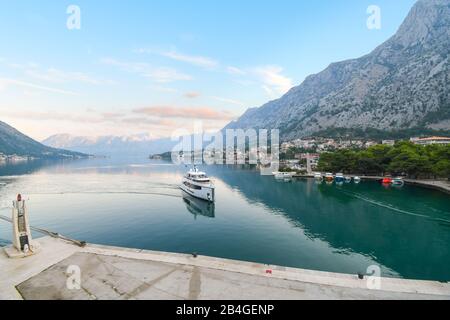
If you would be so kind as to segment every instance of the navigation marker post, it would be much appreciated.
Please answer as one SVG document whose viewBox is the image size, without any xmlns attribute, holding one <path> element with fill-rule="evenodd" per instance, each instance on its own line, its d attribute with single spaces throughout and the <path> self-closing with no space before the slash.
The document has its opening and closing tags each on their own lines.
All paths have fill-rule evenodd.
<svg viewBox="0 0 450 320">
<path fill-rule="evenodd" d="M 16 201 L 13 201 L 12 217 L 13 231 L 13 245 L 9 246 L 4 249 L 9 258 L 22 258 L 30 256 L 35 254 L 40 251 L 40 246 L 38 242 L 32 240 L 31 230 L 29 225 L 27 209 L 24 200 L 22 200 L 22 196 L 19 194 Z"/>
</svg>

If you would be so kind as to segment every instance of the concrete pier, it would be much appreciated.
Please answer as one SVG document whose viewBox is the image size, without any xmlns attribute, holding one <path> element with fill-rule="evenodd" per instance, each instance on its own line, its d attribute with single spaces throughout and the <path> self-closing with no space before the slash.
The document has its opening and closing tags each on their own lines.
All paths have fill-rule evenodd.
<svg viewBox="0 0 450 320">
<path fill-rule="evenodd" d="M 21 259 L 9 259 L 1 249 L 0 256 L 0 299 L 148 299 L 152 300 L 171 299 L 189 300 L 204 299 L 220 300 L 225 299 L 238 300 L 253 299 L 257 300 L 298 299 L 441 299 L 450 300 L 450 284 L 428 281 L 422 281 L 382 278 L 379 291 L 368 289 L 367 279 L 360 280 L 357 276 L 266 265 L 208 257 L 159 252 L 94 245 L 89 244 L 82 248 L 59 239 L 44 237 L 39 240 L 42 250 L 39 254 Z M 81 272 L 79 289 L 68 288 L 67 283 L 71 276 L 68 272 L 70 266 L 76 266 Z"/>
</svg>

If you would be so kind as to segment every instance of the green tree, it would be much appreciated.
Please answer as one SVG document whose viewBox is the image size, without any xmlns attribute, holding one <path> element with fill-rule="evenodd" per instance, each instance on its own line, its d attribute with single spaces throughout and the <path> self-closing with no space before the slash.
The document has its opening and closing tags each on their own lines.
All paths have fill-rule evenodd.
<svg viewBox="0 0 450 320">
<path fill-rule="evenodd" d="M 448 179 L 450 179 L 450 160 L 448 159 L 444 159 L 439 161 L 432 166 L 432 172 L 433 172 L 435 176 L 444 177 Z"/>
<path fill-rule="evenodd" d="M 395 175 L 404 173 L 413 178 L 420 178 L 441 177 L 450 178 L 450 145 L 433 145 L 423 146 L 414 144 L 408 141 L 401 141 L 392 146 L 382 145 L 378 145 L 371 147 L 366 150 L 360 150 L 350 149 L 324 153 L 321 156 L 319 163 L 319 170 L 323 171 L 352 173 L 378 175 L 388 173 Z"/>
</svg>

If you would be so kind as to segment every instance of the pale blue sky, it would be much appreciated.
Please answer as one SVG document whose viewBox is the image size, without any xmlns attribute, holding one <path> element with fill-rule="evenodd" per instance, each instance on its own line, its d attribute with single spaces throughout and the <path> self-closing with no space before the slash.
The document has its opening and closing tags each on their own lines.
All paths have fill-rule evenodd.
<svg viewBox="0 0 450 320">
<path fill-rule="evenodd" d="M 194 120 L 202 120 L 205 130 L 217 130 L 250 107 L 255 107 L 280 96 L 292 86 L 300 84 L 307 75 L 319 72 L 332 62 L 358 57 L 369 52 L 396 32 L 415 0 L 278 0 L 222 0 L 106 1 L 0 0 L 0 118 L 36 139 L 42 139 L 52 134 L 94 135 L 147 133 L 153 136 L 169 136 L 174 129 L 184 126 L 189 130 Z M 67 30 L 67 8 L 71 3 L 81 8 L 81 30 Z M 378 5 L 381 9 L 381 30 L 369 30 L 366 25 L 368 15 L 366 11 L 369 5 Z"/>
</svg>

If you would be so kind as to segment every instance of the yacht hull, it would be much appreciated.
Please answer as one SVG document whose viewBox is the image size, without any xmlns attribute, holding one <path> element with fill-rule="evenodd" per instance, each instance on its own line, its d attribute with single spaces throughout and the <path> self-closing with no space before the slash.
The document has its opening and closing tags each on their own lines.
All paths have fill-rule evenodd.
<svg viewBox="0 0 450 320">
<path fill-rule="evenodd" d="M 182 183 L 179 188 L 191 196 L 199 199 L 211 202 L 215 202 L 215 188 L 214 188 L 207 186 L 190 186 L 185 184 L 185 181 Z"/>
</svg>

